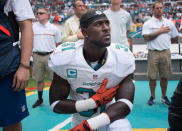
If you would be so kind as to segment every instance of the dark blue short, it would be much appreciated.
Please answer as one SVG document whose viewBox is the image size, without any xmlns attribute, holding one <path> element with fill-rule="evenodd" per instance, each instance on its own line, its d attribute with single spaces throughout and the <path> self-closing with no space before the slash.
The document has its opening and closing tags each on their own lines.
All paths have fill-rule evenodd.
<svg viewBox="0 0 182 131">
<path fill-rule="evenodd" d="M 23 119 L 29 115 L 29 113 L 27 107 L 26 101 L 25 90 L 18 92 L 13 91 L 12 83 L 13 79 L 13 75 L 10 75 L 10 76 L 0 79 L 0 127 L 2 127 L 18 123 L 19 122 Z"/>
</svg>

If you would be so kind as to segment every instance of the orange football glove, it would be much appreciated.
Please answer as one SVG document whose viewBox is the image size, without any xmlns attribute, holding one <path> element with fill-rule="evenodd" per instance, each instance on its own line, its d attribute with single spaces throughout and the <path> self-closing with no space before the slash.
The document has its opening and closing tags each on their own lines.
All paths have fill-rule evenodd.
<svg viewBox="0 0 182 131">
<path fill-rule="evenodd" d="M 119 85 L 116 86 L 116 87 L 109 89 L 107 89 L 105 88 L 107 84 L 108 80 L 109 79 L 104 79 L 100 87 L 97 91 L 95 95 L 91 97 L 93 98 L 92 99 L 96 102 L 97 107 L 105 104 L 111 101 L 112 101 L 112 100 L 116 93 L 116 91 L 119 87 Z"/>
<path fill-rule="evenodd" d="M 81 124 L 76 126 L 72 129 L 68 130 L 69 131 L 91 131 L 91 129 L 87 121 L 85 119 Z"/>
</svg>

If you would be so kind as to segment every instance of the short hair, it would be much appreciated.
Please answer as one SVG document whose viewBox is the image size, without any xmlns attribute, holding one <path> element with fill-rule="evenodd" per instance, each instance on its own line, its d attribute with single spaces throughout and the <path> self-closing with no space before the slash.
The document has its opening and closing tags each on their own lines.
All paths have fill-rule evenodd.
<svg viewBox="0 0 182 131">
<path fill-rule="evenodd" d="M 73 5 L 73 7 L 76 7 L 76 2 L 79 1 L 84 2 L 81 0 L 74 0 Z"/>
<path fill-rule="evenodd" d="M 40 7 L 39 9 L 38 7 L 38 11 L 40 9 L 44 9 L 49 15 L 49 9 L 44 7 Z"/>
<path fill-rule="evenodd" d="M 163 5 L 163 2 L 161 1 L 156 1 L 153 5 L 153 9 L 154 9 L 156 4 L 160 4 L 159 3 Z"/>
</svg>

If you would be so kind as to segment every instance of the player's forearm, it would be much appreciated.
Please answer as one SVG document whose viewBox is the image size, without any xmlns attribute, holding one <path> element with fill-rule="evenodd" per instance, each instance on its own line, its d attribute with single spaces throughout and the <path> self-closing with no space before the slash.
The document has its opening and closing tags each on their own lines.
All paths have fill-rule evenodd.
<svg viewBox="0 0 182 131">
<path fill-rule="evenodd" d="M 117 102 L 112 104 L 107 108 L 105 112 L 95 117 L 88 120 L 87 119 L 88 124 L 92 130 L 95 130 L 101 127 L 109 124 L 116 120 L 118 120 L 126 117 L 131 111 L 133 107 L 133 104 L 132 104 L 134 97 L 134 87 L 133 83 L 131 79 L 131 77 L 129 74 L 120 84 L 120 88 L 117 90 L 118 94 L 116 94 Z M 99 120 L 103 119 L 102 120 L 102 121 Z"/>
<path fill-rule="evenodd" d="M 64 114 L 69 114 L 84 111 L 89 111 L 87 110 L 95 108 L 97 107 L 95 102 L 94 100 L 90 98 L 85 100 L 80 100 L 78 101 L 67 99 L 68 95 L 69 97 L 70 91 L 70 86 L 67 80 L 64 79 L 59 76 L 55 73 L 54 72 L 53 82 L 52 80 L 51 86 L 49 92 L 49 99 L 51 107 L 51 108 L 55 113 Z"/>
<path fill-rule="evenodd" d="M 75 101 L 73 100 L 68 100 L 67 97 L 69 96 L 70 90 L 70 86 L 67 80 L 64 79 L 59 76 L 55 73 L 54 72 L 53 80 L 51 84 L 51 86 L 49 92 L 49 99 L 51 107 L 52 110 L 56 113 L 63 114 L 74 113 L 76 112 L 75 107 Z"/>
<path fill-rule="evenodd" d="M 87 120 L 89 127 L 93 130 L 95 130 L 99 128 L 107 125 L 113 122 L 113 121 L 121 119 L 126 117 L 129 113 L 131 109 L 128 107 L 129 106 L 121 102 L 117 102 L 113 104 L 112 105 L 112 106 L 107 109 L 104 113 L 102 113 L 99 115 L 95 117 L 91 118 Z M 100 121 L 101 120 L 103 121 Z"/>
<path fill-rule="evenodd" d="M 58 103 L 55 103 L 57 104 L 53 107 L 52 108 L 53 104 L 53 102 L 51 105 L 52 109 L 55 113 L 62 114 L 72 114 L 77 112 L 75 106 L 76 101 L 72 100 L 62 100 L 58 101 Z"/>
<path fill-rule="evenodd" d="M 96 104 L 93 99 L 90 98 L 90 99 L 76 101 L 74 100 L 62 100 L 54 101 L 51 105 L 52 109 L 55 113 L 62 114 L 68 114 L 80 112 L 84 111 L 88 111 L 89 109 L 93 109 L 97 107 Z"/>
<path fill-rule="evenodd" d="M 30 20 L 24 20 L 26 21 L 19 22 L 21 33 L 21 38 L 20 42 L 21 46 L 21 60 L 20 62 L 25 65 L 29 66 L 30 61 L 30 57 L 32 53 L 33 41 L 33 34 L 32 25 L 32 21 Z"/>
<path fill-rule="evenodd" d="M 125 117 L 132 111 L 134 98 L 135 87 L 131 78 L 132 76 L 133 75 L 129 75 L 120 83 L 120 87 L 117 91 L 116 98 L 117 101 L 109 106 L 106 110 L 105 112 L 107 113 L 111 121 L 112 122 L 118 119 L 124 118 Z"/>
<path fill-rule="evenodd" d="M 117 103 L 112 104 L 112 106 L 108 107 L 105 112 L 109 117 L 110 121 L 112 122 L 119 119 L 124 118 L 131 112 L 129 107 L 124 103 L 120 102 L 115 102 Z"/>
</svg>

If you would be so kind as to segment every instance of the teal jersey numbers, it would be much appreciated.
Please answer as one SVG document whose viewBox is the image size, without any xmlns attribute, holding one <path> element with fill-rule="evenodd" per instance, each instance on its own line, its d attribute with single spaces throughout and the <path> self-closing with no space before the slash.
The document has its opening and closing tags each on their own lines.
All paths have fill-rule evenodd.
<svg viewBox="0 0 182 131">
<path fill-rule="evenodd" d="M 71 49 L 75 49 L 75 43 L 66 42 L 68 43 L 64 43 L 60 46 L 64 47 L 62 49 L 62 51 L 70 50 Z"/>
</svg>

